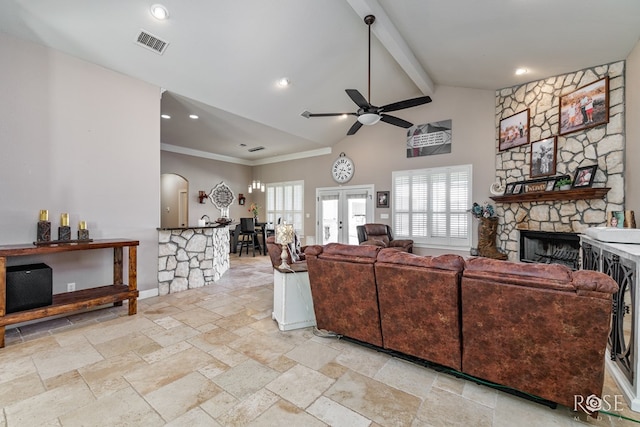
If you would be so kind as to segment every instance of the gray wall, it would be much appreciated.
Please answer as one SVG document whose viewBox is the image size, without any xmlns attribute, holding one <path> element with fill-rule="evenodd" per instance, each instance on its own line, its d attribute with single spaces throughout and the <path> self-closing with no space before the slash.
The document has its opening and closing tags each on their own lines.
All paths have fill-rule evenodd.
<svg viewBox="0 0 640 427">
<path fill-rule="evenodd" d="M 638 43 L 627 58 L 626 71 L 626 146 L 625 193 L 626 209 L 635 211 L 636 215 L 640 215 L 640 171 L 637 169 L 640 164 L 640 120 L 637 119 L 640 117 L 640 43 Z"/>
<path fill-rule="evenodd" d="M 122 75 L 44 47 L 12 38 L 0 33 L 0 56 L 3 60 L 0 70 L 0 148 L 0 244 L 30 243 L 36 239 L 36 225 L 40 209 L 48 209 L 52 226 L 52 238 L 56 239 L 60 213 L 68 212 L 74 237 L 80 220 L 87 221 L 91 238 L 126 238 L 140 240 L 138 251 L 138 289 L 157 289 L 157 228 L 159 224 L 160 130 L 160 91 L 158 87 Z M 24 264 L 30 262 L 45 262 L 53 268 L 54 293 L 66 291 L 66 283 L 75 282 L 78 289 L 112 283 L 112 250 L 106 249 L 80 253 L 76 252 L 35 258 L 9 258 L 9 264 Z"/>
<path fill-rule="evenodd" d="M 208 159 L 170 152 L 161 151 L 161 172 L 178 174 L 189 180 L 189 226 L 196 226 L 200 218 L 206 214 L 212 221 L 220 217 L 220 211 L 207 199 L 204 204 L 200 204 L 198 198 L 198 191 L 202 190 L 209 194 L 216 185 L 223 181 L 234 192 L 236 199 L 230 208 L 229 213 L 230 218 L 237 220 L 241 217 L 249 217 L 253 215 L 248 210 L 249 205 L 255 199 L 247 193 L 247 186 L 252 180 L 252 168 L 248 166 Z M 243 193 L 247 200 L 245 206 L 238 206 L 239 193 Z"/>
</svg>

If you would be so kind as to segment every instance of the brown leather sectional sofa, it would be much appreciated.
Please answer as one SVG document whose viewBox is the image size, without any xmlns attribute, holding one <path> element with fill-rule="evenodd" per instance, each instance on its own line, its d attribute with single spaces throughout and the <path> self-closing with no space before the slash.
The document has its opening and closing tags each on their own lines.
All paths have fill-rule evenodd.
<svg viewBox="0 0 640 427">
<path fill-rule="evenodd" d="M 604 359 L 610 325 L 613 295 L 619 287 L 610 277 L 594 271 L 574 271 L 560 265 L 514 263 L 485 258 L 464 259 L 456 255 L 420 256 L 387 248 L 334 244 L 308 246 L 305 251 L 317 324 L 318 328 L 447 367 L 459 372 L 573 408 L 576 396 L 601 396 L 604 379 Z"/>
</svg>

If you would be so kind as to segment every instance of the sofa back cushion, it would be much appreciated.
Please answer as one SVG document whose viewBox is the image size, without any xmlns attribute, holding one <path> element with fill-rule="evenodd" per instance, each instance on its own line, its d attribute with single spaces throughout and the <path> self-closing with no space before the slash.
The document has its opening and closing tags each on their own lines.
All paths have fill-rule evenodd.
<svg viewBox="0 0 640 427">
<path fill-rule="evenodd" d="M 356 246 L 335 243 L 324 246 L 311 246 L 305 251 L 316 322 L 319 329 L 323 329 L 358 340 L 382 347 L 383 345 L 378 304 L 378 297 L 375 280 L 374 264 L 379 248 L 374 246 Z"/>
<path fill-rule="evenodd" d="M 499 281 L 500 283 L 569 291 L 576 290 L 571 282 L 571 269 L 563 265 L 555 264 L 542 264 L 518 263 L 482 257 L 477 257 L 465 260 L 464 273 L 466 277 L 479 279 L 488 278 Z"/>
<path fill-rule="evenodd" d="M 587 275 L 552 265 L 512 263 L 502 260 L 467 260 L 461 283 L 462 329 L 462 372 L 487 380 L 504 385 L 571 407 L 574 403 L 574 396 L 601 395 L 604 378 L 604 360 L 609 331 L 612 302 L 610 292 L 618 289 L 611 278 L 601 273 L 591 272 Z"/>
<path fill-rule="evenodd" d="M 366 233 L 366 239 L 370 241 L 371 240 L 379 241 L 383 243 L 385 247 L 389 245 L 390 239 L 388 233 L 388 226 L 384 224 L 377 224 L 374 223 L 370 224 L 364 224 L 364 228 Z"/>
<path fill-rule="evenodd" d="M 384 249 L 379 252 L 375 268 L 381 317 L 382 336 L 385 348 L 398 351 L 461 371 L 461 350 L 459 312 L 459 283 L 464 263 L 464 259 L 456 255 L 444 255 L 435 257 L 415 255 L 392 249 Z"/>
</svg>

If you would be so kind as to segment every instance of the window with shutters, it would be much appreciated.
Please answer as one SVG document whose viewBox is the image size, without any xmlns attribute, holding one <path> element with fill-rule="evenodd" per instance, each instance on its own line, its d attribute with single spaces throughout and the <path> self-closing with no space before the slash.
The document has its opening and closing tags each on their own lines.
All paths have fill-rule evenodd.
<svg viewBox="0 0 640 427">
<path fill-rule="evenodd" d="M 292 181 L 288 182 L 266 184 L 266 218 L 267 222 L 271 222 L 275 225 L 279 221 L 294 225 L 295 232 L 299 235 L 304 235 L 304 222 L 303 218 L 304 204 L 304 181 Z"/>
<path fill-rule="evenodd" d="M 411 238 L 417 246 L 455 247 L 470 247 L 471 243 L 470 227 L 471 219 L 468 209 L 471 205 L 471 189 L 472 165 L 466 165 L 403 171 L 392 172 L 393 190 L 392 198 L 393 232 L 395 238 Z"/>
</svg>

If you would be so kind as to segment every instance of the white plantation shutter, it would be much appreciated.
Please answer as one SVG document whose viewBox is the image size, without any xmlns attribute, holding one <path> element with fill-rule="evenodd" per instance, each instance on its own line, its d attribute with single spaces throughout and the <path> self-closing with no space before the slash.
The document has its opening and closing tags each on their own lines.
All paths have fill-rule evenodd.
<svg viewBox="0 0 640 427">
<path fill-rule="evenodd" d="M 471 165 L 458 166 L 393 172 L 392 176 L 393 184 L 393 230 L 395 238 L 411 238 L 417 244 L 441 246 L 469 247 L 471 242 L 469 226 L 470 216 L 467 211 L 471 204 L 471 196 L 470 192 L 472 171 Z"/>
<path fill-rule="evenodd" d="M 393 216 L 394 232 L 397 235 L 410 235 L 409 216 L 411 211 L 410 208 L 410 196 L 411 192 L 410 187 L 410 175 L 404 175 L 402 176 L 398 176 L 394 181 L 394 190 L 392 193 L 393 201 L 392 206 L 395 212 Z"/>
<path fill-rule="evenodd" d="M 266 184 L 266 215 L 267 221 L 276 224 L 279 218 L 283 221 L 294 225 L 295 232 L 300 235 L 304 234 L 303 224 L 304 196 L 304 181 L 295 181 L 290 182 Z"/>
</svg>

